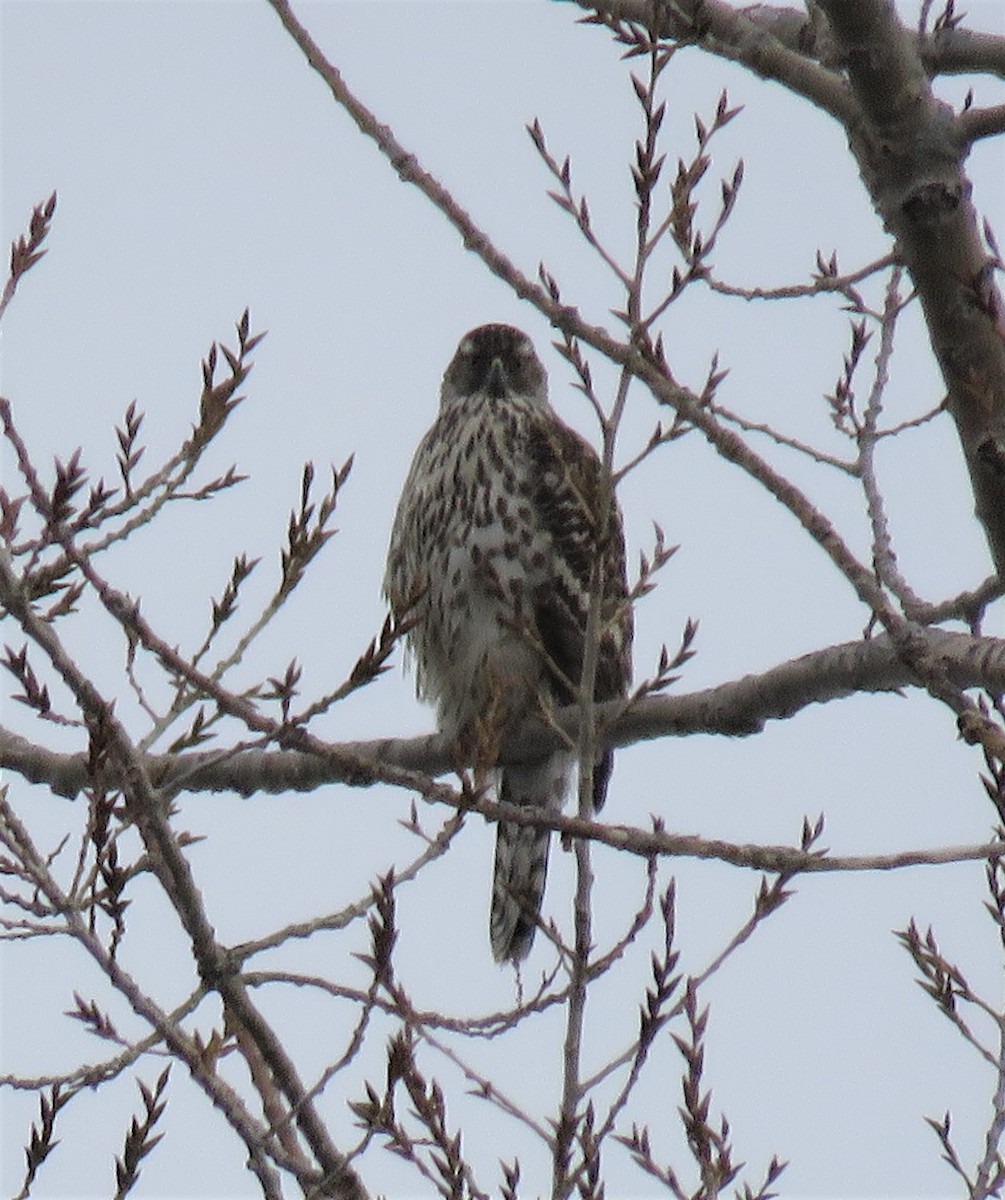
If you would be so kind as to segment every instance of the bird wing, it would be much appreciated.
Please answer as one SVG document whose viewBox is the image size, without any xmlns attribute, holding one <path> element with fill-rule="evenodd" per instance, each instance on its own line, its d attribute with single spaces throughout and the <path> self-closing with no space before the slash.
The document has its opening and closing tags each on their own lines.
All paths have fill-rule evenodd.
<svg viewBox="0 0 1005 1200">
<path fill-rule="evenodd" d="M 540 580 L 534 590 L 534 613 L 540 639 L 552 662 L 556 699 L 568 704 L 575 698 L 569 688 L 580 684 L 592 584 L 596 564 L 601 592 L 601 633 L 594 696 L 599 702 L 624 695 L 629 685 L 632 617 L 628 601 L 623 530 L 610 476 L 587 441 L 554 417 L 533 422 L 529 427 L 527 448 L 532 467 L 532 502 L 539 525 L 549 533 L 554 553 L 547 578 Z"/>
</svg>

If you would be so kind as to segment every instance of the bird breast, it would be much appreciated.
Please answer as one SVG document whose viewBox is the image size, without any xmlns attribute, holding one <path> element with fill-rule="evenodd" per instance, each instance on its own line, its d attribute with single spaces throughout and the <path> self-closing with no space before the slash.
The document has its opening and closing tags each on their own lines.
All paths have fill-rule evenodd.
<svg viewBox="0 0 1005 1200">
<path fill-rule="evenodd" d="M 438 704 L 441 728 L 456 733 L 478 718 L 489 700 L 502 690 L 508 710 L 528 708 L 543 674 L 541 655 L 533 643 L 532 590 L 548 576 L 551 554 L 548 534 L 533 519 L 531 464 L 526 453 L 523 426 L 531 415 L 511 400 L 504 409 L 482 405 L 468 411 L 449 410 L 442 414 L 419 448 L 406 488 L 407 508 L 397 519 L 392 544 L 389 588 L 408 589 L 410 578 L 424 578 L 423 617 L 412 632 L 420 695 Z"/>
</svg>

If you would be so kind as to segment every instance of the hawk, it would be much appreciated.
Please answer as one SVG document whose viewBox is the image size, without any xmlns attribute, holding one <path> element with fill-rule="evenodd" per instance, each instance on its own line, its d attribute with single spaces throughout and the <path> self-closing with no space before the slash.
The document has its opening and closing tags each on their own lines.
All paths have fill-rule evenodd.
<svg viewBox="0 0 1005 1200">
<path fill-rule="evenodd" d="M 417 448 L 398 506 L 390 541 L 384 591 L 395 614 L 415 621 L 406 637 L 415 661 L 418 696 L 437 705 L 439 727 L 461 750 L 483 742 L 487 725 L 500 735 L 541 710 L 575 702 L 581 685 L 586 630 L 592 591 L 600 590 L 600 615 L 594 698 L 603 701 L 625 696 L 629 684 L 632 619 L 627 590 L 622 525 L 609 475 L 588 443 L 559 419 L 548 402 L 546 373 L 527 335 L 508 325 L 490 324 L 472 330 L 462 340 L 443 377 L 439 414 Z M 545 883 L 550 833 L 547 829 L 498 823 L 489 933 L 495 960 L 518 962 L 528 954 L 537 925 Z M 561 749 L 533 762 L 503 765 L 498 773 L 497 795 L 502 802 L 558 812 L 564 800 L 575 755 Z M 612 752 L 604 749 L 593 766 L 593 809 L 603 804 L 612 766 Z"/>
</svg>

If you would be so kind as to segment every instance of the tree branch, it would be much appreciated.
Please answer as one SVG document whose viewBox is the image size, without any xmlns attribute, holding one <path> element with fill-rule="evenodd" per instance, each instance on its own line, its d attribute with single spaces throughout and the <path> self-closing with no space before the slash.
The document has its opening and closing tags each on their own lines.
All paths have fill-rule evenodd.
<svg viewBox="0 0 1005 1200">
<path fill-rule="evenodd" d="M 921 54 L 926 67 L 930 74 L 950 74 L 983 73 L 1005 79 L 1005 36 L 953 26 L 944 26 L 921 41 Z"/>
<path fill-rule="evenodd" d="M 904 32 L 914 43 L 929 74 L 983 74 L 1005 78 L 1005 37 L 956 25 L 943 25 L 930 33 Z M 839 59 L 839 52 L 827 23 L 815 19 L 802 8 L 758 4 L 743 7 L 739 15 L 751 25 L 789 51 L 807 56 L 827 67 L 833 67 Z M 653 19 L 653 0 L 613 0 L 600 4 L 576 0 L 580 7 L 645 26 Z M 682 18 L 682 13 L 694 12 L 694 6 L 663 2 L 658 9 L 658 32 L 661 36 L 685 39 L 694 28 L 693 22 Z M 718 36 L 716 41 L 702 41 L 703 48 L 736 61 L 745 61 L 736 42 L 730 46 L 725 37 L 727 16 L 714 10 L 712 27 Z M 709 11 L 710 6 L 702 5 L 702 12 Z M 717 9 L 729 9 L 722 3 Z"/>
<path fill-rule="evenodd" d="M 744 65 L 761 77 L 780 83 L 844 123 L 856 119 L 856 103 L 842 75 L 830 68 L 828 47 L 820 38 L 826 38 L 826 25 L 813 24 L 802 11 L 758 5 L 740 10 L 721 0 L 676 0 L 672 3 L 652 3 L 648 0 L 608 0 L 600 5 L 577 0 L 581 6 L 614 21 L 626 20 L 650 29 L 655 21 L 654 34 L 686 44 L 693 43 L 714 54 Z"/>
<path fill-rule="evenodd" d="M 983 243 L 962 162 L 968 148 L 964 128 L 949 106 L 935 98 L 915 40 L 901 24 L 889 0 L 820 0 L 845 57 L 852 87 L 861 107 L 863 120 L 846 124 L 851 146 L 877 212 L 895 238 L 923 307 L 931 342 L 948 388 L 950 413 L 955 420 L 974 488 L 977 516 L 982 521 L 999 574 L 1005 575 L 1005 330 L 1001 296 L 994 282 L 993 261 Z"/>
<path fill-rule="evenodd" d="M 961 113 L 958 119 L 961 136 L 968 145 L 981 138 L 1000 135 L 1005 132 L 1005 103 L 983 108 L 971 108 Z"/>
<path fill-rule="evenodd" d="M 0 547 L 0 601 L 30 639 L 41 648 L 72 693 L 88 725 L 90 775 L 106 769 L 122 789 L 128 814 L 144 842 L 150 864 L 191 942 L 193 958 L 203 982 L 218 993 L 231 1020 L 236 1020 L 252 1037 L 271 1068 L 277 1085 L 286 1096 L 297 1124 L 320 1166 L 320 1177 L 311 1172 L 318 1194 L 345 1200 L 364 1200 L 366 1193 L 358 1176 L 335 1146 L 314 1105 L 309 1101 L 293 1062 L 276 1033 L 253 1004 L 237 968 L 215 934 L 188 861 L 167 819 L 164 788 L 155 784 L 144 759 L 106 701 L 73 661 L 50 625 L 39 619 L 11 565 L 9 553 Z M 181 1039 L 164 1033 L 169 1045 L 184 1057 L 187 1048 Z M 211 1077 L 194 1072 L 198 1081 L 215 1101 Z M 67 541 L 62 544 L 86 574 L 89 569 Z M 223 1108 L 240 1133 L 241 1129 L 228 1108 Z"/>
<path fill-rule="evenodd" d="M 801 656 L 760 673 L 680 696 L 648 696 L 624 711 L 623 701 L 597 706 L 598 724 L 606 744 L 618 747 L 660 737 L 681 737 L 699 733 L 746 737 L 760 732 L 768 721 L 786 719 L 811 704 L 828 702 L 862 692 L 884 693 L 919 686 L 919 681 L 904 664 L 890 638 L 884 635 L 871 640 L 849 642 Z M 437 734 L 405 739 L 400 737 L 326 745 L 326 755 L 300 750 L 231 749 L 148 756 L 143 764 L 164 791 L 207 792 L 232 791 L 245 796 L 260 792 L 308 791 L 333 781 L 364 786 L 382 780 L 409 787 L 412 772 L 428 776 L 447 773 L 457 766 L 448 743 Z M 954 685 L 962 689 L 979 687 L 995 693 L 1005 690 L 1005 640 L 928 628 L 922 636 Z M 88 785 L 87 754 L 52 752 L 0 726 L 0 767 L 70 798 Z M 511 761 L 532 757 L 576 732 L 580 711 L 576 705 L 555 714 L 555 731 L 537 725 L 523 730 L 508 750 Z M 402 779 L 388 778 L 378 767 L 407 773 Z M 371 765 L 375 771 L 359 771 L 360 765 Z"/>
</svg>

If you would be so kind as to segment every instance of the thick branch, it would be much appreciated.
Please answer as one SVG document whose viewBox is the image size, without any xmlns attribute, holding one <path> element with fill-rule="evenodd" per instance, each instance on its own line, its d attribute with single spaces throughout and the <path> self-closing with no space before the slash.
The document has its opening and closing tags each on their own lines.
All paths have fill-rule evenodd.
<svg viewBox="0 0 1005 1200">
<path fill-rule="evenodd" d="M 757 69 L 744 50 L 768 36 L 786 50 L 808 57 L 827 67 L 834 67 L 841 56 L 827 23 L 807 15 L 806 9 L 762 4 L 743 6 L 730 20 L 728 4 L 703 4 L 699 14 L 694 4 L 677 2 L 660 4 L 657 10 L 657 31 L 662 38 L 689 39 L 697 25 L 715 33 L 715 43 L 703 39 L 703 47 Z M 1005 36 L 954 26 L 944 26 L 930 33 L 904 30 L 917 49 L 929 74 L 985 74 L 1005 79 Z M 645 26 L 653 19 L 653 0 L 612 0 L 599 4 L 576 0 L 580 7 Z M 726 39 L 729 28 L 741 33 L 731 42 Z M 769 77 L 785 83 L 780 73 L 772 73 Z M 703 24 L 701 14 L 708 12 L 711 19 Z"/>
<path fill-rule="evenodd" d="M 965 111 L 959 116 L 959 127 L 964 141 L 968 144 L 985 137 L 998 136 L 1005 132 L 1005 103 L 983 108 L 972 108 Z"/>
<path fill-rule="evenodd" d="M 981 31 L 956 27 L 941 29 L 921 42 L 921 53 L 929 74 L 941 74 L 985 73 L 1005 79 L 1005 37 Z"/>
<path fill-rule="evenodd" d="M 1005 318 L 993 275 L 993 259 L 984 246 L 962 163 L 974 137 L 993 134 L 1001 117 L 996 108 L 958 116 L 931 93 L 930 72 L 978 69 L 1000 72 L 1005 64 L 1004 40 L 947 29 L 923 36 L 901 25 L 891 0 L 820 0 L 830 23 L 807 19 L 793 10 L 756 6 L 741 13 L 716 0 L 677 0 L 656 6 L 662 35 L 695 43 L 780 83 L 834 115 L 843 124 L 874 206 L 896 242 L 922 303 L 933 349 L 941 367 L 975 493 L 977 515 L 983 523 L 998 573 L 1005 576 Z M 582 5 L 604 14 L 647 23 L 655 9 L 640 0 L 613 0 L 600 6 Z"/>
<path fill-rule="evenodd" d="M 655 19 L 657 35 L 685 43 L 692 42 L 724 58 L 741 63 L 760 76 L 780 83 L 843 122 L 854 119 L 855 102 L 843 77 L 829 68 L 826 31 L 807 19 L 805 12 L 759 5 L 741 10 L 719 0 L 677 0 L 653 5 L 650 0 L 608 0 L 600 5 L 577 0 L 581 6 L 611 18 L 625 20 L 650 27 Z"/>
<path fill-rule="evenodd" d="M 1005 330 L 1001 298 L 994 283 L 992 261 L 983 244 L 962 163 L 969 146 L 958 118 L 948 106 L 935 98 L 915 40 L 900 23 L 890 0 L 821 0 L 846 61 L 850 81 L 864 117 L 859 123 L 845 122 L 850 142 L 875 208 L 894 237 L 922 303 L 932 345 L 946 381 L 950 411 L 956 423 L 973 484 L 977 515 L 982 520 L 999 574 L 1005 575 Z"/>
<path fill-rule="evenodd" d="M 895 692 L 919 684 L 888 638 L 884 636 L 868 641 L 855 641 L 808 654 L 761 673 L 688 694 L 645 698 L 623 713 L 621 701 L 598 707 L 597 714 L 605 742 L 613 746 L 700 733 L 742 737 L 760 732 L 768 721 L 786 719 L 811 704 L 823 703 L 861 692 Z M 247 796 L 259 792 L 308 791 L 336 781 L 356 785 L 381 781 L 408 783 L 408 773 L 443 774 L 456 767 L 449 745 L 438 734 L 408 739 L 386 739 L 329 745 L 324 756 L 301 750 L 201 751 L 178 755 L 151 756 L 144 762 L 150 776 L 166 791 L 206 792 L 231 791 Z M 1005 641 L 929 628 L 924 635 L 929 649 L 956 687 L 1005 691 Z M 56 753 L 0 728 L 0 766 L 32 782 L 47 784 L 57 795 L 74 796 L 87 786 L 87 754 Z M 561 737 L 538 726 L 523 731 L 509 758 L 532 757 Z M 574 737 L 581 710 L 575 705 L 556 716 L 556 726 Z M 388 778 L 391 771 L 407 773 L 398 780 Z M 372 765 L 373 771 L 360 771 L 360 765 Z"/>
</svg>

